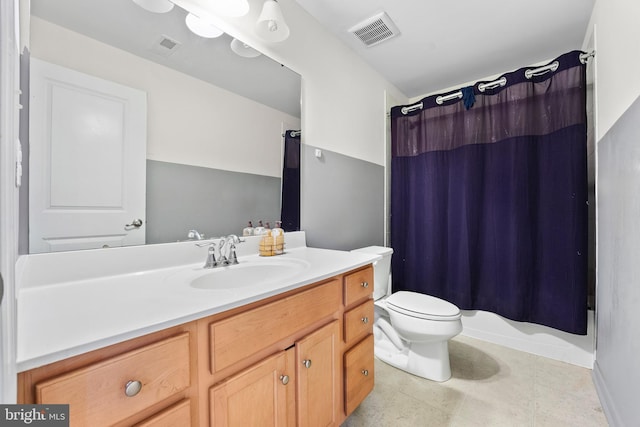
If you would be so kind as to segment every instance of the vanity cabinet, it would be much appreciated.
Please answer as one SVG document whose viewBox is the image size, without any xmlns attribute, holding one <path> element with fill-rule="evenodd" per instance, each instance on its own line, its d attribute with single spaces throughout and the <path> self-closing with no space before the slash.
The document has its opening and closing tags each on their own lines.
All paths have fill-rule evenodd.
<svg viewBox="0 0 640 427">
<path fill-rule="evenodd" d="M 372 298 L 373 286 L 373 267 L 369 266 L 355 272 L 345 275 L 344 282 L 344 303 L 345 307 L 344 320 L 344 339 L 345 343 L 344 362 L 344 406 L 345 414 L 350 414 L 374 388 L 374 356 L 373 339 L 374 303 Z"/>
<path fill-rule="evenodd" d="M 295 426 L 295 382 L 294 349 L 280 352 L 235 375 L 218 385 L 211 388 L 209 394 L 210 421 L 209 426 L 257 426 L 261 425 L 284 426 Z"/>
<path fill-rule="evenodd" d="M 372 298 L 373 288 L 373 266 L 369 266 L 348 274 L 344 275 L 344 303 L 345 307 L 349 307 L 356 303 L 367 299 Z"/>
<path fill-rule="evenodd" d="M 237 426 L 264 425 L 287 426 L 339 426 L 373 388 L 373 339 L 372 335 L 373 305 L 371 298 L 373 271 L 371 265 L 353 271 L 220 313 L 24 372 L 19 374 L 18 403 L 70 403 L 71 426 Z"/>
<path fill-rule="evenodd" d="M 220 320 L 201 320 L 201 329 L 208 331 L 206 353 L 200 355 L 209 360 L 210 372 L 209 382 L 214 384 L 209 393 L 210 424 L 215 426 L 266 425 L 270 423 L 252 423 L 251 420 L 272 420 L 274 425 L 322 426 L 337 425 L 341 413 L 340 402 L 340 368 L 342 347 L 340 329 L 342 290 L 342 277 L 336 277 L 302 291 Z M 265 359 L 265 355 L 276 352 L 276 356 Z"/>
<path fill-rule="evenodd" d="M 364 399 L 373 389 L 374 385 L 374 358 L 373 354 L 374 348 L 373 335 L 371 334 L 364 339 L 345 353 L 344 358 L 344 365 L 345 373 L 344 378 L 345 386 L 345 410 L 347 414 L 351 413 Z"/>
<path fill-rule="evenodd" d="M 201 355 L 209 361 L 210 371 L 214 380 L 220 379 L 252 363 L 262 359 L 267 354 L 271 354 L 279 350 L 283 350 L 294 344 L 296 340 L 338 316 L 341 304 L 341 292 L 342 284 L 340 278 L 333 278 L 309 289 L 283 297 L 258 307 L 234 315 L 222 320 L 212 319 L 204 319 L 200 321 L 200 328 L 207 331 L 208 335 L 201 341 L 206 352 Z"/>
<path fill-rule="evenodd" d="M 258 426 L 262 425 L 285 426 L 338 426 L 339 408 L 339 339 L 339 322 L 336 320 L 303 338 L 293 346 L 250 367 L 212 387 L 209 394 L 210 416 L 210 425 L 223 427 L 232 426 Z"/>
<path fill-rule="evenodd" d="M 333 426 L 337 424 L 341 408 L 340 403 L 340 360 L 341 354 L 339 322 L 336 320 L 296 343 L 297 392 L 296 396 L 298 420 L 297 425 L 302 427 L 313 426 Z"/>
<path fill-rule="evenodd" d="M 136 427 L 166 427 L 187 426 L 191 426 L 191 407 L 189 399 L 186 399 L 181 402 L 170 407 L 156 415 L 142 422 L 134 425 Z"/>
<path fill-rule="evenodd" d="M 195 330 L 192 325 L 185 325 L 122 343 L 19 374 L 19 403 L 69 404 L 70 426 L 94 426 L 131 425 L 138 424 L 150 427 L 173 425 L 190 426 L 195 418 L 192 409 L 192 385 L 195 381 L 191 358 L 194 342 Z"/>
</svg>

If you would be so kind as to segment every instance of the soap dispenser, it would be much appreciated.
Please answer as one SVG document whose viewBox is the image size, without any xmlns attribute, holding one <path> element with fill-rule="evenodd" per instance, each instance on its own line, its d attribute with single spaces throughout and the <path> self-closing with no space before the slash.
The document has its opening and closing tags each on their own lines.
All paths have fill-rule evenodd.
<svg viewBox="0 0 640 427">
<path fill-rule="evenodd" d="M 259 256 L 274 256 L 273 247 L 273 243 L 274 239 L 271 235 L 271 230 L 265 235 L 263 235 L 260 241 L 259 248 Z"/>
<path fill-rule="evenodd" d="M 273 249 L 275 255 L 279 255 L 284 253 L 284 231 L 281 227 L 281 221 L 276 221 L 276 227 L 272 229 L 273 245 L 274 245 Z"/>
<path fill-rule="evenodd" d="M 243 229 L 243 231 L 242 235 L 245 236 L 252 236 L 254 233 L 254 229 L 252 225 L 252 221 L 248 221 L 248 226 Z"/>
<path fill-rule="evenodd" d="M 265 234 L 265 229 L 261 220 L 258 221 L 258 227 L 257 225 L 254 229 L 254 235 L 261 235 Z"/>
</svg>

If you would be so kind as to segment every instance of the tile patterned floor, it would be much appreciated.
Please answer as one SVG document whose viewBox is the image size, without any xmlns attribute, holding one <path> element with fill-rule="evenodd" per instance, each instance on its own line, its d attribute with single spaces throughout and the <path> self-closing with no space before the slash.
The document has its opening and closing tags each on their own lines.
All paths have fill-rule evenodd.
<svg viewBox="0 0 640 427">
<path fill-rule="evenodd" d="M 536 427 L 583 427 L 608 425 L 594 387 L 591 370 L 459 335 L 449 343 L 452 378 L 444 383 L 437 383 L 408 374 L 376 359 L 375 389 L 345 422 L 342 427 L 450 427 L 517 427 L 521 426 Z"/>
</svg>

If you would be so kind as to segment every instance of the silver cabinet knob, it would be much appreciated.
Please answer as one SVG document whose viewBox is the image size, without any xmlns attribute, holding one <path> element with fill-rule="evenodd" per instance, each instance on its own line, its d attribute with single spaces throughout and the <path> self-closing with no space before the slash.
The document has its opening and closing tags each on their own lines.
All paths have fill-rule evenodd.
<svg viewBox="0 0 640 427">
<path fill-rule="evenodd" d="M 140 392 L 142 388 L 142 384 L 141 382 L 136 380 L 131 380 L 133 381 L 128 381 L 125 386 L 125 392 L 126 396 L 131 397 L 135 396 Z"/>
<path fill-rule="evenodd" d="M 369 285 L 368 282 L 364 281 L 366 282 L 362 282 L 361 285 L 364 288 L 368 288 Z"/>
<path fill-rule="evenodd" d="M 368 376 L 369 373 L 368 370 L 364 369 L 360 372 L 365 376 Z"/>
<path fill-rule="evenodd" d="M 280 375 L 279 379 L 280 379 L 283 385 L 287 385 L 289 381 L 289 376 L 285 375 Z"/>
<path fill-rule="evenodd" d="M 311 360 L 307 359 L 305 360 L 303 360 L 302 363 L 306 368 L 310 368 L 312 363 Z"/>
<path fill-rule="evenodd" d="M 361 321 L 365 324 L 367 324 L 369 320 L 368 317 L 364 317 L 360 319 L 362 320 Z"/>
</svg>

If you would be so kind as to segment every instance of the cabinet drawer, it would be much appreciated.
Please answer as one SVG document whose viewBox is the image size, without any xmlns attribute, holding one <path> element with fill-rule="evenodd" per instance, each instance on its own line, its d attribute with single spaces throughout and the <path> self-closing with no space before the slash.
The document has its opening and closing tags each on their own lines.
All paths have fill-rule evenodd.
<svg viewBox="0 0 640 427">
<path fill-rule="evenodd" d="M 339 279 L 335 279 L 303 292 L 288 297 L 209 325 L 210 343 L 210 360 L 211 372 L 215 373 L 236 363 L 288 337 L 321 320 L 330 316 L 340 308 L 340 292 L 341 284 Z"/>
<path fill-rule="evenodd" d="M 187 388 L 190 384 L 189 355 L 189 333 L 185 333 L 164 340 L 36 384 L 36 403 L 57 403 L 70 405 L 70 418 L 72 426 L 95 426 L 110 425 L 127 418 L 150 406 Z M 125 394 L 125 387 L 129 381 L 139 381 L 142 387 L 138 393 L 130 397 Z"/>
<path fill-rule="evenodd" d="M 186 399 L 181 402 L 170 407 L 165 410 L 141 423 L 136 425 L 135 427 L 174 427 L 178 426 L 183 427 L 191 427 L 191 416 L 190 401 Z"/>
<path fill-rule="evenodd" d="M 361 299 L 368 298 L 372 295 L 374 283 L 373 278 L 373 267 L 369 266 L 361 270 L 345 275 L 344 280 L 344 305 L 347 307 Z"/>
<path fill-rule="evenodd" d="M 374 319 L 374 303 L 372 299 L 370 299 L 365 302 L 357 306 L 344 314 L 344 340 L 347 344 L 364 335 L 372 333 L 372 327 Z"/>
<path fill-rule="evenodd" d="M 374 340 L 373 335 L 370 335 L 344 354 L 345 386 L 345 411 L 348 416 L 364 399 L 373 389 L 374 385 Z"/>
</svg>

